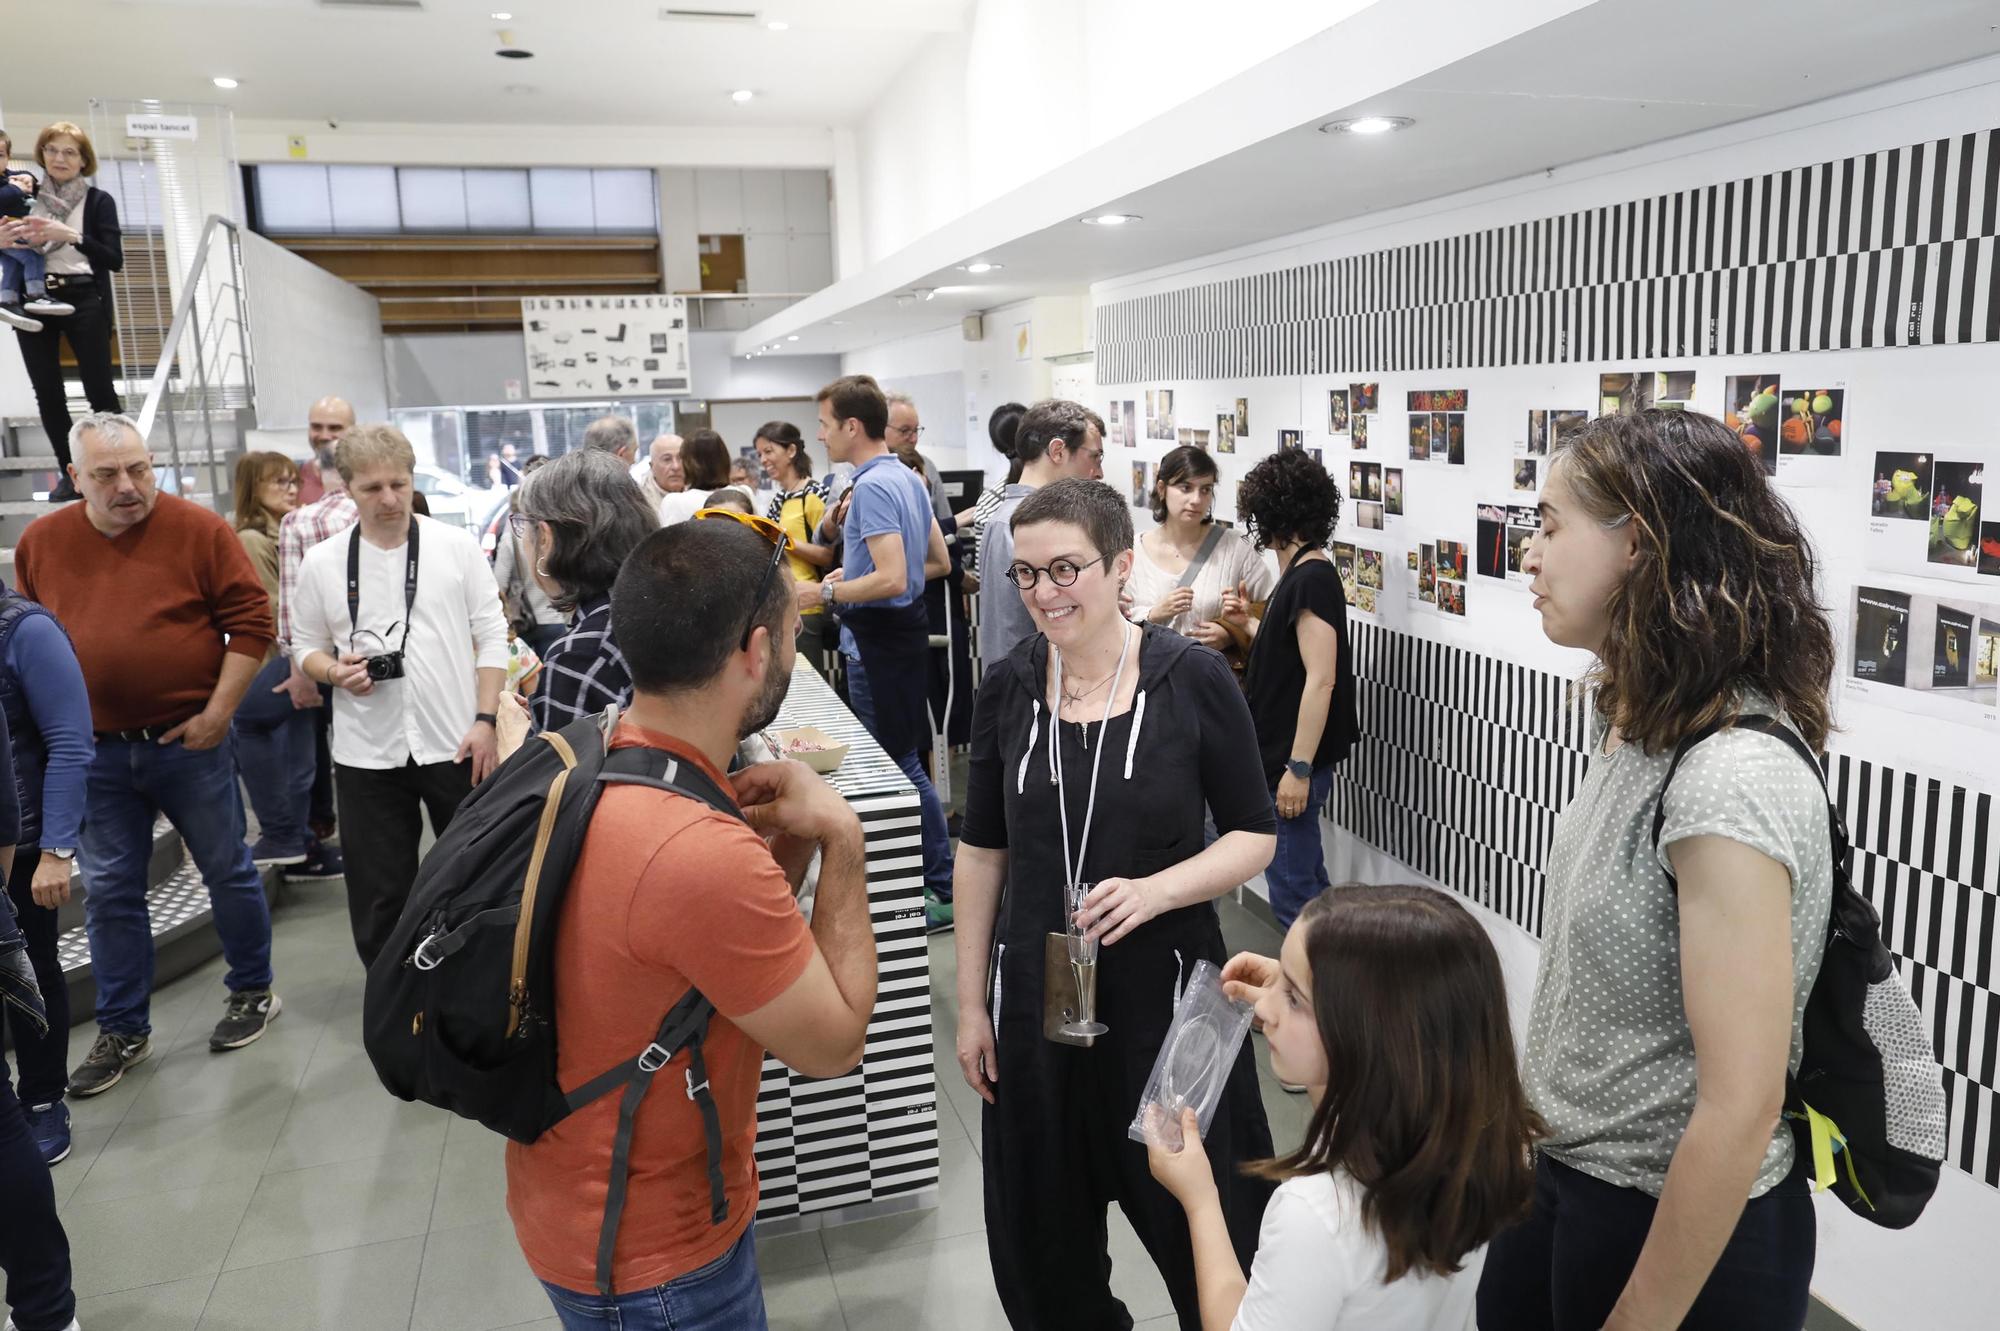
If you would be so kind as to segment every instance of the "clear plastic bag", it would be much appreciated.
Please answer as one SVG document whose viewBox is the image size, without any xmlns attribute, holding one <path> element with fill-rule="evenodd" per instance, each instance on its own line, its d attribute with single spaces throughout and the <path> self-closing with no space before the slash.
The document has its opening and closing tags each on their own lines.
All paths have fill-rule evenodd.
<svg viewBox="0 0 2000 1331">
<path fill-rule="evenodd" d="M 1177 1152 L 1182 1146 L 1181 1110 L 1194 1108 L 1201 1136 L 1206 1135 L 1239 1050 L 1252 1024 L 1253 1007 L 1224 996 L 1219 968 L 1204 959 L 1196 963 L 1178 1003 L 1127 1135 L 1142 1145 L 1148 1141 L 1149 1117 L 1160 1144 Z"/>
</svg>

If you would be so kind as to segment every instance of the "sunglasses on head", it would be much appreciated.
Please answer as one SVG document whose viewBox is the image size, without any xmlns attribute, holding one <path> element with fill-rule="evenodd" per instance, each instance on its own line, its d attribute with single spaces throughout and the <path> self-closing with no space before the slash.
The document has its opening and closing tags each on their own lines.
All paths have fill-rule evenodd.
<svg viewBox="0 0 2000 1331">
<path fill-rule="evenodd" d="M 744 525 L 773 544 L 773 554 L 750 604 L 750 612 L 739 639 L 739 650 L 747 650 L 759 609 L 790 543 L 790 538 L 780 525 L 766 518 L 727 508 L 707 507 L 693 514 L 695 520 L 728 519 Z"/>
</svg>

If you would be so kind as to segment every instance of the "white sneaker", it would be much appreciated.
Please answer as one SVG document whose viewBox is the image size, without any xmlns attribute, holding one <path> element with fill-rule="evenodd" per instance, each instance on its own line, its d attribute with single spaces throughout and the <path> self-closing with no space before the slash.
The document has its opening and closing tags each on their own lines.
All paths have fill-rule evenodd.
<svg viewBox="0 0 2000 1331">
<path fill-rule="evenodd" d="M 37 316 L 51 316 L 60 317 L 75 314 L 75 307 L 68 303 L 51 299 L 45 296 L 28 300 L 23 308 L 26 313 Z"/>
<path fill-rule="evenodd" d="M 62 1331 L 81 1331 L 79 1320 L 73 1318 L 72 1322 Z M 18 1331 L 16 1325 L 10 1317 L 5 1324 L 4 1331 Z"/>
<path fill-rule="evenodd" d="M 21 330 L 33 333 L 43 331 L 43 325 L 40 320 L 29 317 L 10 304 L 0 304 L 0 322 Z"/>
</svg>

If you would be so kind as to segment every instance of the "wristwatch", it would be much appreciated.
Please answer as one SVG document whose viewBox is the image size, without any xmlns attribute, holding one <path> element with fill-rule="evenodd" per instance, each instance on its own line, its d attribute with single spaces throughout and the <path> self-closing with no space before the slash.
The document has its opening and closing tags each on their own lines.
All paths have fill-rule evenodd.
<svg viewBox="0 0 2000 1331">
<path fill-rule="evenodd" d="M 1292 758 L 1285 762 L 1286 771 L 1294 777 L 1303 780 L 1309 781 L 1312 774 L 1312 767 L 1309 760 Z"/>
<path fill-rule="evenodd" d="M 497 729 L 497 715 L 493 713 L 483 712 L 475 713 L 475 723 L 483 721 Z"/>
<path fill-rule="evenodd" d="M 73 861 L 76 853 L 75 848 L 66 848 L 46 847 L 45 851 L 63 861 Z"/>
<path fill-rule="evenodd" d="M 821 585 L 821 599 L 823 607 L 831 607 L 835 602 L 835 592 L 837 584 L 830 581 L 824 581 Z"/>
</svg>

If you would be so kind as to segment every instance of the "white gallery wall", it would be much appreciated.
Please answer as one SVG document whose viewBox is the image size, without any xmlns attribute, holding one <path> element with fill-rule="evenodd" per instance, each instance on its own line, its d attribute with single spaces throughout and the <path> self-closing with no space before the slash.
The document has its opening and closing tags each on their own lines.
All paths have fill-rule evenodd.
<svg viewBox="0 0 2000 1331">
<path fill-rule="evenodd" d="M 1781 459 L 1775 483 L 1801 516 L 1822 560 L 1823 598 L 1842 639 L 1841 674 L 1850 671 L 1857 583 L 2000 606 L 2000 578 L 1927 563 L 1921 523 L 1882 523 L 1872 513 L 1878 452 L 2000 464 L 2000 437 L 1975 402 L 2000 376 L 2000 343 L 1986 333 L 1986 312 L 2000 301 L 2000 237 L 1974 236 L 1947 281 L 1931 266 L 1929 302 L 1908 311 L 1926 331 L 1946 298 L 1978 329 L 1966 340 L 1898 336 L 1904 311 L 1879 313 L 1888 346 L 1750 355 L 1661 354 L 1505 363 L 1442 343 L 1430 359 L 1321 361 L 1322 373 L 1251 374 L 1296 349 L 1289 340 L 1319 336 L 1304 315 L 1289 333 L 1274 319 L 1268 344 L 1208 335 L 1261 301 L 1266 312 L 1315 289 L 1310 267 L 1564 215 L 1949 139 L 1955 180 L 1962 146 L 1976 232 L 2000 117 L 2000 62 L 1986 62 L 1467 194 L 1095 287 L 1099 410 L 1138 404 L 1137 440 L 1107 451 L 1106 478 L 1126 491 L 1134 463 L 1150 468 L 1175 441 L 1145 438 L 1146 392 L 1172 390 L 1175 426 L 1218 432 L 1217 416 L 1246 400 L 1250 430 L 1222 464 L 1221 511 L 1233 513 L 1234 483 L 1290 429 L 1320 455 L 1347 492 L 1354 462 L 1403 472 L 1403 512 L 1363 529 L 1350 499 L 1337 540 L 1381 552 L 1384 575 L 1374 612 L 1353 615 L 1371 653 L 1434 652 L 1439 685 L 1526 673 L 1574 680 L 1586 658 L 1545 642 L 1524 584 L 1467 573 L 1463 618 L 1421 601 L 1406 556 L 1426 544 L 1476 541 L 1478 505 L 1533 505 L 1514 485 L 1532 409 L 1599 411 L 1600 373 L 1693 371 L 1692 409 L 1722 414 L 1727 376 L 1775 377 L 1789 388 L 1838 388 L 1846 394 L 1838 459 Z M 1954 1159 L 1930 1212 L 1907 1232 L 1881 1231 L 1824 1202 L 1815 1292 L 1862 1328 L 1985 1328 L 2000 1307 L 2000 1194 L 1984 1179 L 2000 1151 L 1991 1012 L 2000 1011 L 2000 980 L 1989 971 L 1992 934 L 2000 913 L 2000 838 L 1988 847 L 1992 795 L 2000 791 L 2000 717 L 1972 702 L 1915 710 L 1895 689 L 1837 690 L 1836 772 L 1857 776 L 1847 793 L 1849 821 L 1866 805 L 1866 842 L 1904 818 L 1916 827 L 1916 851 L 1862 855 L 1903 965 L 1958 1081 L 1952 1126 Z M 1464 389 L 1464 465 L 1410 458 L 1409 392 Z M 1366 449 L 1330 429 L 1328 393 L 1360 381 L 1380 385 Z M 1216 362 L 1199 377 L 1118 373 L 1160 358 Z M 1506 818 L 1514 793 L 1499 779 L 1489 802 L 1463 813 L 1471 821 Z M 1938 176 L 1928 167 L 1911 195 L 1912 215 L 1927 223 Z M 1460 811 L 1438 807 L 1436 838 Z M 1403 717 L 1363 717 L 1380 734 Z M 1452 711 L 1461 699 L 1438 695 L 1429 706 Z M 1389 147 L 1421 153 L 1420 135 Z M 1480 886 L 1438 874 L 1459 891 Z"/>
</svg>

